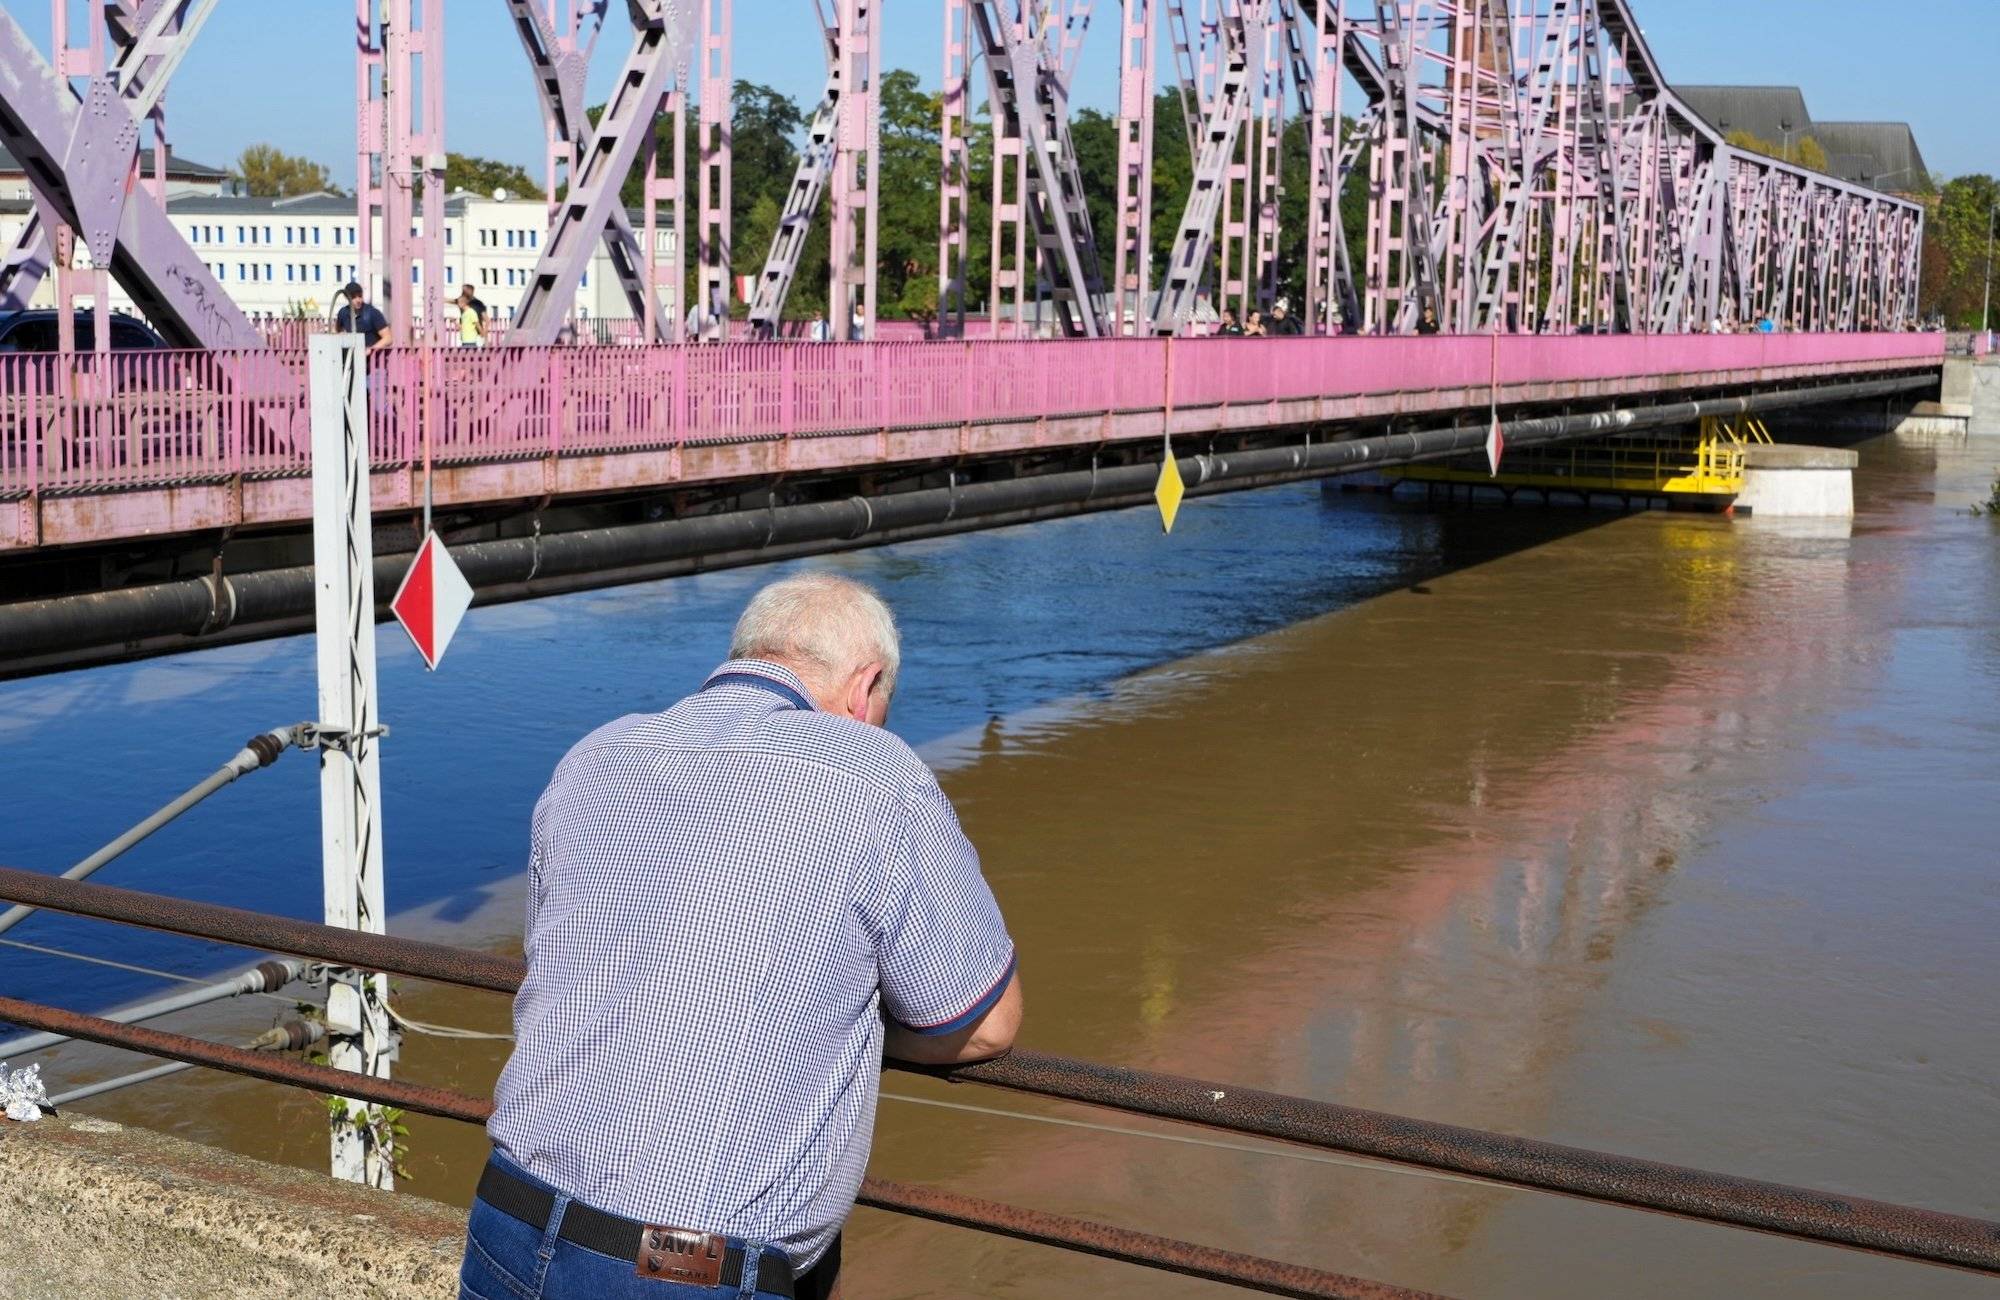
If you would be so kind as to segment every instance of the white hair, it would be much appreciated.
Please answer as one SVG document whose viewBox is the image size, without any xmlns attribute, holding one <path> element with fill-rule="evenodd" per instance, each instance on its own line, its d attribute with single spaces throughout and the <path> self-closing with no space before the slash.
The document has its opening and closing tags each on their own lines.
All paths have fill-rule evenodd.
<svg viewBox="0 0 2000 1300">
<path fill-rule="evenodd" d="M 893 614 L 875 591 L 865 584 L 830 572 L 807 572 L 772 582 L 754 596 L 736 624 L 730 644 L 730 658 L 767 658 L 786 663 L 817 689 L 836 689 L 850 674 L 873 662 L 882 664 L 880 687 L 885 694 L 893 692 L 900 664 L 900 641 Z"/>
</svg>

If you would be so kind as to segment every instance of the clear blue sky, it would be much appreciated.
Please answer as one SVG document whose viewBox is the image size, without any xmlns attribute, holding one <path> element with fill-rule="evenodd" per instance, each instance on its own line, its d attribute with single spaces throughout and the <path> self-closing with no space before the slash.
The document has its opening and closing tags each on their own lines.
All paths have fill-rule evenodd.
<svg viewBox="0 0 2000 1300">
<path fill-rule="evenodd" d="M 1941 176 L 2000 171 L 2000 2 L 1989 0 L 1708 0 L 1635 0 L 1638 15 L 1670 79 L 1686 83 L 1799 84 L 1815 117 L 1832 120 L 1908 120 L 1932 169 Z M 344 0 L 222 0 L 167 99 L 175 149 L 198 161 L 226 166 L 247 144 L 263 142 L 322 161 L 344 185 L 353 177 L 352 4 Z M 540 130 L 534 94 L 503 6 L 496 0 L 447 0 L 447 132 L 451 150 L 502 158 L 539 170 Z M 736 76 L 781 88 L 807 105 L 816 100 L 824 73 L 809 0 L 737 0 Z M 887 66 L 911 68 L 934 87 L 941 59 L 940 9 L 935 0 L 888 0 L 884 46 Z M 1079 103 L 1108 107 L 1113 89 L 1115 0 L 1099 0 L 1100 17 L 1087 47 L 1076 93 Z M 622 3 L 615 2 L 593 74 L 593 89 L 608 82 L 629 41 Z M 47 40 L 47 7 L 41 0 L 4 0 L 39 42 Z"/>
</svg>

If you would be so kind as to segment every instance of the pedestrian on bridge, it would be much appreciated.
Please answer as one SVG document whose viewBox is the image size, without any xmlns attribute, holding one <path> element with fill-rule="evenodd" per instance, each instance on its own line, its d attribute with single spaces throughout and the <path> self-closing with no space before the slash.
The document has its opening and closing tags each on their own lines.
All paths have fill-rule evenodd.
<svg viewBox="0 0 2000 1300">
<path fill-rule="evenodd" d="M 462 285 L 456 301 L 459 346 L 465 348 L 483 348 L 487 342 L 486 305 L 475 295 L 472 285 L 468 282 Z"/>
<path fill-rule="evenodd" d="M 1022 1010 L 1013 946 L 973 849 L 928 767 L 884 727 L 899 669 L 900 643 L 890 610 L 865 586 L 831 574 L 800 574 L 765 587 L 736 624 L 730 657 L 698 691 L 661 713 L 628 715 L 591 733 L 562 760 L 533 812 L 525 942 L 527 971 L 514 1006 L 516 1046 L 495 1090 L 492 1155 L 478 1186 L 461 1278 L 466 1294 L 500 1300 L 826 1296 L 839 1269 L 839 1236 L 868 1160 L 882 1056 L 940 1065 L 991 1057 L 1011 1047 Z"/>
<path fill-rule="evenodd" d="M 359 281 L 350 281 L 342 291 L 349 303 L 337 312 L 335 324 L 338 331 L 344 333 L 361 333 L 364 338 L 364 348 L 369 354 L 388 346 L 391 340 L 389 322 L 382 312 L 367 301 L 365 291 Z"/>
</svg>

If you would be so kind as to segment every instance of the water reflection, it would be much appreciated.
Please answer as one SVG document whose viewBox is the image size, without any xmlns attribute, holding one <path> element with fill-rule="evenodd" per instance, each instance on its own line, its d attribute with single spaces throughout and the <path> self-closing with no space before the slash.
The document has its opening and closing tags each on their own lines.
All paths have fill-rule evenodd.
<svg viewBox="0 0 2000 1300">
<path fill-rule="evenodd" d="M 1983 468 L 1960 452 L 1909 453 L 1884 442 L 1866 449 L 1853 529 L 1662 514 L 1626 518 L 1457 509 L 1433 512 L 1292 491 L 1218 501 L 1188 550 L 1097 519 L 850 560 L 890 585 L 923 665 L 901 718 L 937 760 L 1021 943 L 1033 1047 L 1984 1215 L 2000 1215 L 1988 1170 L 2000 1128 L 1989 810 L 2000 796 L 2000 552 L 1989 524 L 1940 506 Z M 1989 1284 L 1929 1269 L 1236 1142 L 891 1075 L 884 1105 L 875 1171 L 1465 1296 L 1984 1294 Z M 1207 1290 L 1123 1268 L 864 1212 L 851 1254 L 855 1295 L 1207 1295 Z M 711 592 L 593 597 L 610 649 L 587 691 L 555 675 L 558 625 L 526 619 L 484 632 L 548 678 L 567 725 L 658 677 L 661 627 L 717 629 L 753 579 L 738 575 Z M 308 1102 L 253 1085 L 184 1079 L 106 1101 L 102 1110 L 310 1164 L 320 1155 Z M 413 1135 L 418 1190 L 462 1199 L 481 1151 L 476 1133 L 420 1123 Z M 499 1047 L 414 1041 L 405 1074 L 480 1091 L 498 1070 Z M 510 871 L 480 885 L 493 906 L 448 914 L 436 902 L 471 887 L 462 865 L 424 913 L 425 925 L 511 925 Z M 419 1017 L 499 1029 L 499 1001 L 412 987 L 400 995 Z M 492 817 L 453 823 L 504 862 Z"/>
</svg>

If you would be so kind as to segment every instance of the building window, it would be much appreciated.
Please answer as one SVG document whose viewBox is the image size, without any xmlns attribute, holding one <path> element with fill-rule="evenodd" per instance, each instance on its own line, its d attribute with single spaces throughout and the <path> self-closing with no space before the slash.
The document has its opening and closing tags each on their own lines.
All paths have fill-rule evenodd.
<svg viewBox="0 0 2000 1300">
<path fill-rule="evenodd" d="M 507 247 L 511 248 L 516 246 L 516 232 L 510 229 L 506 233 L 506 237 L 505 242 Z"/>
<path fill-rule="evenodd" d="M 451 284 L 456 283 L 456 276 L 455 269 L 452 265 L 447 265 L 444 272 L 445 276 L 445 284 Z"/>
<path fill-rule="evenodd" d="M 269 225 L 263 228 L 263 242 L 267 244 L 273 243 L 272 229 Z"/>
<path fill-rule="evenodd" d="M 226 267 L 222 264 L 217 264 L 214 269 L 216 278 L 219 282 L 226 280 Z"/>
<path fill-rule="evenodd" d="M 420 267 L 414 264 L 411 268 L 411 283 L 416 285 L 419 281 L 419 273 Z"/>
<path fill-rule="evenodd" d="M 275 277 L 272 264 L 266 263 L 263 267 L 263 272 L 265 280 L 270 281 L 274 281 Z"/>
<path fill-rule="evenodd" d="M 448 247 L 455 242 L 454 237 L 454 230 L 448 226 L 445 230 L 445 242 Z"/>
<path fill-rule="evenodd" d="M 539 231 L 531 230 L 527 232 L 529 248 L 538 247 L 539 241 Z"/>
<path fill-rule="evenodd" d="M 236 229 L 237 237 L 239 244 L 246 242 L 245 230 L 244 226 L 239 225 Z"/>
<path fill-rule="evenodd" d="M 322 229 L 316 226 L 312 228 L 312 241 L 314 245 L 319 245 L 321 242 Z"/>
<path fill-rule="evenodd" d="M 583 272 L 581 279 L 580 287 L 587 288 L 589 284 L 588 271 Z"/>
</svg>

